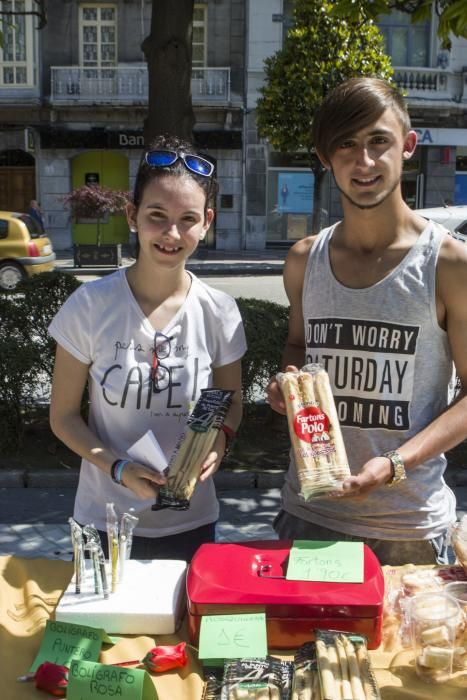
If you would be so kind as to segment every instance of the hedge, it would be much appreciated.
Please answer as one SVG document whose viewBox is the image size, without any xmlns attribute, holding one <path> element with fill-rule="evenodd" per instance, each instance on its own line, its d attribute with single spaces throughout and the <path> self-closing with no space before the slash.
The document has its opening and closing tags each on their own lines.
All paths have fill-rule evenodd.
<svg viewBox="0 0 467 700">
<path fill-rule="evenodd" d="M 57 271 L 33 276 L 23 281 L 13 291 L 0 290 L 0 317 L 2 321 L 0 337 L 0 417 L 2 428 L 0 432 L 0 449 L 9 452 L 18 452 L 21 448 L 25 426 L 32 421 L 38 404 L 48 401 L 48 391 L 52 377 L 55 348 L 55 342 L 48 335 L 47 329 L 52 319 L 65 300 L 80 284 L 73 275 Z M 238 303 L 245 327 L 248 349 L 242 361 L 244 402 L 248 403 L 262 398 L 268 379 L 279 367 L 286 336 L 288 311 L 286 307 L 268 301 L 239 298 Z"/>
</svg>

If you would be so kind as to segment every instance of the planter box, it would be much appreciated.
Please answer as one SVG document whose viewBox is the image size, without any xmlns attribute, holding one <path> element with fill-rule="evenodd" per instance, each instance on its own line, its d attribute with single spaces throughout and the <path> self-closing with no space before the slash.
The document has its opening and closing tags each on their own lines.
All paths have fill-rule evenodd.
<svg viewBox="0 0 467 700">
<path fill-rule="evenodd" d="M 110 266 L 117 267 L 121 265 L 122 258 L 121 253 L 121 244 L 105 244 L 101 245 L 93 244 L 74 244 L 74 267 L 103 266 Z"/>
</svg>

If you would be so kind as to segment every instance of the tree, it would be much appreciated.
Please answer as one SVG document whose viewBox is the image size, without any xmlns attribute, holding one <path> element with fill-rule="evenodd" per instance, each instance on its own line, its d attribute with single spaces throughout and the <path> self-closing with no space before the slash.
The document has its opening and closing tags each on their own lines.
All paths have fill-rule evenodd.
<svg viewBox="0 0 467 700">
<path fill-rule="evenodd" d="M 314 114 L 329 91 L 345 79 L 355 76 L 373 76 L 390 79 L 393 73 L 389 58 L 384 54 L 383 38 L 372 21 L 359 22 L 357 32 L 356 24 L 345 20 L 337 22 L 330 12 L 332 0 L 296 0 L 293 14 L 294 24 L 285 38 L 283 48 L 265 61 L 266 81 L 257 104 L 257 123 L 260 134 L 268 139 L 274 148 L 282 152 L 292 152 L 304 149 L 308 154 L 310 166 L 315 176 L 313 220 L 314 231 L 319 227 L 321 184 L 325 172 L 314 152 L 311 131 Z"/>
<path fill-rule="evenodd" d="M 194 0 L 152 0 L 152 10 L 150 35 L 144 40 L 142 47 L 148 66 L 149 92 L 148 101 L 148 116 L 144 123 L 144 138 L 146 145 L 158 134 L 168 134 L 191 140 L 195 121 L 191 97 L 192 41 L 192 29 Z"/>
<path fill-rule="evenodd" d="M 115 190 L 97 185 L 85 185 L 75 189 L 70 193 L 60 198 L 64 202 L 65 206 L 69 208 L 74 219 L 85 218 L 95 219 L 97 223 L 96 240 L 97 246 L 101 245 L 101 221 L 108 214 L 120 214 L 124 213 L 127 202 L 131 200 L 131 193 Z"/>
<path fill-rule="evenodd" d="M 443 48 L 450 48 L 451 43 L 449 37 L 450 31 L 456 36 L 467 38 L 467 0 L 374 0 L 370 2 L 366 0 L 334 0 L 332 11 L 338 18 L 345 18 L 353 22 L 376 20 L 381 14 L 389 14 L 393 9 L 410 14 L 413 23 L 426 20 L 431 18 L 433 7 L 439 19 L 438 30 L 438 35 L 442 41 Z"/>
</svg>

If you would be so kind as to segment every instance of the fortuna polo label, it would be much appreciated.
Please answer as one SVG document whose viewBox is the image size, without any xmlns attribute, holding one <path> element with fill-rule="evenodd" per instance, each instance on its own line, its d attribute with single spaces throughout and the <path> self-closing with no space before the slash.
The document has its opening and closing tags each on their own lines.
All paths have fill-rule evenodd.
<svg viewBox="0 0 467 700">
<path fill-rule="evenodd" d="M 299 411 L 294 418 L 294 429 L 295 433 L 300 440 L 308 443 L 329 442 L 329 420 L 325 413 L 317 406 L 307 406 Z"/>
</svg>

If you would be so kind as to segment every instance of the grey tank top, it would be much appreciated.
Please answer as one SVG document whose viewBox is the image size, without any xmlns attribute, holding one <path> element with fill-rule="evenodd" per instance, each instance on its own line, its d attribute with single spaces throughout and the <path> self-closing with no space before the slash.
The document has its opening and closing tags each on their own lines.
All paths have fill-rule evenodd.
<svg viewBox="0 0 467 700">
<path fill-rule="evenodd" d="M 439 327 L 436 314 L 435 287 L 437 257 L 445 232 L 430 221 L 415 244 L 392 273 L 370 287 L 359 289 L 345 287 L 334 278 L 329 259 L 329 243 L 335 227 L 324 229 L 319 235 L 310 253 L 304 278 L 303 301 L 307 362 L 320 362 L 329 373 L 352 474 L 356 474 L 367 460 L 401 445 L 431 422 L 445 409 L 452 395 L 453 381 L 453 364 L 446 332 Z M 293 458 L 283 491 L 283 508 L 303 520 L 356 536 L 393 540 L 430 539 L 442 533 L 455 519 L 455 497 L 442 478 L 447 463 L 443 454 L 407 472 L 409 478 L 392 488 L 380 487 L 363 500 L 322 498 L 305 502 L 298 494 L 298 485 Z"/>
</svg>

